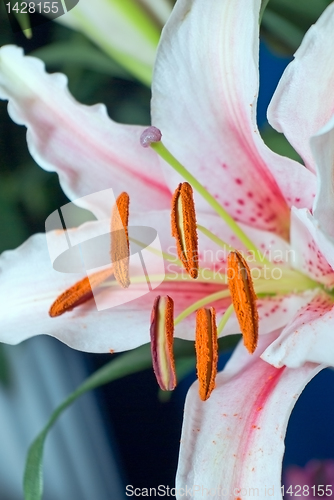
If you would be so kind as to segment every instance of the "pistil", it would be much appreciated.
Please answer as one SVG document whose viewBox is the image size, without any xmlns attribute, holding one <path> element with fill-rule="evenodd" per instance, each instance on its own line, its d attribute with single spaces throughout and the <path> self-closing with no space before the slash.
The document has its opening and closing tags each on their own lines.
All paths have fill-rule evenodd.
<svg viewBox="0 0 334 500">
<path fill-rule="evenodd" d="M 228 225 L 234 233 L 247 249 L 253 252 L 257 259 L 261 262 L 268 262 L 256 246 L 243 231 L 237 223 L 209 192 L 204 187 L 172 154 L 168 150 L 161 141 L 162 135 L 159 129 L 153 126 L 146 129 L 142 134 L 140 140 L 141 144 L 145 147 L 149 146 L 191 185 L 207 202 Z"/>
</svg>

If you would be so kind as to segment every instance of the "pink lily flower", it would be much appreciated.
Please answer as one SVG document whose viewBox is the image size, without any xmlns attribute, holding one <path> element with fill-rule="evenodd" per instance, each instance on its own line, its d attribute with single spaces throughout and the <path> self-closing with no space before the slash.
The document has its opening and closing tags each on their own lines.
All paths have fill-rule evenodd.
<svg viewBox="0 0 334 500">
<path fill-rule="evenodd" d="M 51 302 L 75 281 L 72 276 L 53 271 L 44 235 L 35 235 L 17 250 L 4 253 L 0 259 L 0 298 L 6 307 L 2 314 L 2 342 L 16 343 L 36 334 L 51 334 L 74 348 L 94 352 L 123 351 L 148 342 L 151 308 L 156 295 L 168 293 L 174 299 L 177 318 L 175 332 L 176 337 L 194 340 L 195 323 L 192 312 L 206 304 L 215 305 L 218 317 L 228 310 L 230 303 L 225 276 L 225 254 L 218 254 L 229 244 L 251 257 L 255 247 L 254 270 L 260 269 L 259 279 L 254 281 L 260 320 L 260 341 L 255 354 L 250 357 L 242 344 L 238 346 L 224 371 L 218 374 L 216 388 L 206 402 L 199 401 L 197 383 L 189 391 L 186 403 L 177 480 L 178 498 L 182 498 L 188 485 L 193 498 L 202 498 L 204 489 L 212 491 L 210 498 L 221 498 L 222 489 L 229 498 L 244 500 L 250 488 L 273 488 L 275 499 L 281 498 L 281 466 L 286 425 L 295 401 L 309 380 L 325 366 L 334 364 L 334 346 L 332 332 L 333 301 L 331 290 L 334 284 L 332 171 L 334 151 L 333 128 L 334 95 L 332 91 L 334 72 L 331 50 L 334 34 L 334 5 L 329 6 L 315 26 L 311 28 L 282 78 L 269 109 L 270 122 L 279 130 L 284 132 L 305 161 L 306 167 L 270 151 L 261 140 L 256 123 L 256 102 L 258 90 L 258 27 L 261 0 L 179 0 L 163 31 L 156 59 L 152 90 L 152 123 L 162 131 L 164 144 L 197 181 L 211 193 L 210 204 L 207 197 L 195 196 L 197 221 L 201 229 L 199 241 L 201 270 L 197 281 L 186 280 L 179 269 L 167 267 L 166 281 L 153 292 L 120 306 L 98 312 L 92 300 L 58 318 L 49 318 L 48 313 Z M 130 225 L 147 225 L 157 229 L 164 251 L 171 253 L 169 211 L 171 194 L 182 179 L 177 166 L 175 172 L 153 150 L 140 148 L 139 138 L 145 128 L 117 124 L 109 119 L 103 105 L 88 107 L 76 102 L 69 93 L 64 75 L 48 75 L 40 61 L 23 55 L 21 50 L 13 46 L 0 48 L 0 98 L 9 100 L 9 112 L 14 121 L 27 127 L 27 140 L 31 154 L 42 168 L 58 172 L 63 189 L 68 197 L 93 212 L 99 220 L 68 232 L 87 239 L 109 221 L 110 213 L 103 201 L 91 203 L 87 195 L 111 187 L 116 194 L 126 190 L 131 198 Z M 240 331 L 233 314 L 220 334 L 226 335 Z M 270 277 L 263 276 L 264 259 L 259 265 L 259 251 L 267 258 Z M 61 246 L 60 233 L 49 233 L 55 247 Z M 115 297 L 128 292 L 114 287 Z M 279 278 L 273 273 L 274 265 L 280 270 Z M 219 205 L 219 216 L 211 207 Z"/>
<path fill-rule="evenodd" d="M 292 466 L 288 467 L 284 474 L 284 490 L 286 499 L 292 499 L 300 497 L 307 497 L 311 500 L 318 500 L 323 497 L 328 498 L 333 498 L 334 494 L 333 490 L 334 484 L 334 460 L 311 460 L 304 467 Z"/>
</svg>

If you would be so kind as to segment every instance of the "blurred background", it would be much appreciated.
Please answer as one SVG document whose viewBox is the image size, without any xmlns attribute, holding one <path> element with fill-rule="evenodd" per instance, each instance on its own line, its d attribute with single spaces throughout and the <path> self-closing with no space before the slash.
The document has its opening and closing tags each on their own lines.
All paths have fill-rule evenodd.
<svg viewBox="0 0 334 500">
<path fill-rule="evenodd" d="M 100 500 L 125 498 L 125 484 L 140 488 L 162 485 L 173 487 L 176 470 L 184 400 L 188 387 L 194 379 L 194 372 L 190 372 L 171 395 L 164 399 L 159 393 L 152 370 L 146 370 L 111 383 L 81 398 L 60 418 L 46 445 L 44 471 L 46 500 Z M 90 374 L 110 360 L 110 356 L 75 352 L 51 338 L 39 337 L 17 346 L 0 346 L 0 500 L 17 500 L 23 498 L 21 485 L 27 449 L 56 406 Z M 138 67 L 120 56 L 123 49 L 113 50 L 112 41 L 98 39 L 95 33 L 76 25 L 77 30 L 69 27 L 72 23 L 71 13 L 65 14 L 63 22 L 49 21 L 34 27 L 31 31 L 13 33 L 5 9 L 5 2 L 0 2 L 0 46 L 14 43 L 24 48 L 25 52 L 41 58 L 50 72 L 59 71 L 68 75 L 70 90 L 77 100 L 86 104 L 105 103 L 111 118 L 122 123 L 149 124 L 150 74 L 148 62 Z M 14 124 L 8 116 L 6 103 L 0 100 L 0 251 L 16 248 L 34 232 L 43 232 L 46 217 L 68 201 L 60 189 L 57 174 L 42 171 L 32 159 L 27 149 L 24 128 Z M 270 147 L 279 153 L 298 159 L 296 154 L 281 136 L 271 130 L 266 121 L 266 109 L 279 79 L 306 31 L 330 2 L 326 0 L 270 0 L 263 15 L 260 62 L 261 82 L 258 109 L 258 120 L 262 135 Z M 331 423 L 334 418 L 334 402 L 331 396 L 334 386 L 333 370 L 326 370 L 310 383 L 298 401 L 288 426 L 284 471 L 294 464 L 304 466 L 311 459 L 334 459 L 334 436 Z M 154 33 L 159 34 L 173 4 L 172 0 L 161 0 L 161 7 L 152 7 L 152 1 L 130 0 L 143 10 Z M 230 353 L 224 353 L 219 361 L 222 368 Z M 110 10 L 110 25 L 115 21 Z M 155 43 L 153 35 L 151 39 L 152 51 Z"/>
</svg>

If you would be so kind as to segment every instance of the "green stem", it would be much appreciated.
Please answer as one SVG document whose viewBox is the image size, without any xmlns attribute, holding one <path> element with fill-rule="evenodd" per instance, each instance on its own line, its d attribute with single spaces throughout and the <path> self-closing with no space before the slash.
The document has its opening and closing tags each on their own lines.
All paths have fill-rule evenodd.
<svg viewBox="0 0 334 500">
<path fill-rule="evenodd" d="M 172 255 L 152 247 L 145 244 L 129 236 L 129 240 L 134 243 L 149 251 L 155 255 L 162 256 L 165 261 L 169 262 L 174 264 L 181 269 L 185 269 L 182 263 L 179 259 Z M 223 278 L 214 279 L 214 272 L 209 269 L 205 268 L 199 268 L 199 277 L 195 281 L 205 281 L 212 280 L 224 283 L 226 283 L 226 279 L 225 274 L 221 274 Z M 194 281 L 191 277 L 188 278 L 192 281 Z M 204 272 L 206 273 L 206 277 L 204 276 Z"/>
<path fill-rule="evenodd" d="M 233 302 L 226 310 L 223 315 L 218 325 L 217 330 L 217 334 L 219 335 L 222 331 L 231 315 L 234 309 Z"/>
<path fill-rule="evenodd" d="M 219 246 L 230 252 L 235 250 L 236 249 L 218 237 L 208 229 L 201 225 L 197 224 L 197 229 L 201 232 Z"/>
<path fill-rule="evenodd" d="M 196 190 L 229 226 L 233 232 L 248 250 L 252 251 L 258 257 L 261 262 L 266 262 L 266 259 L 254 244 L 242 230 L 232 217 L 227 212 L 217 201 L 187 169 L 170 153 L 161 141 L 151 143 L 151 147 L 177 172 L 196 189 Z"/>
<path fill-rule="evenodd" d="M 230 294 L 229 290 L 226 290 L 218 292 L 209 295 L 198 301 L 194 303 L 177 316 L 174 321 L 174 325 L 178 324 L 184 319 L 192 313 L 198 309 L 214 301 L 228 297 Z"/>
</svg>

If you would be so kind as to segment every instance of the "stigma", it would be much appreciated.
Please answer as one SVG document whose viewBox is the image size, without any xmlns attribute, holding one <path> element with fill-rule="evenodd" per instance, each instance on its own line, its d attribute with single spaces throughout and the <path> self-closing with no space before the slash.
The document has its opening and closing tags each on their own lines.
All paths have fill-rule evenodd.
<svg viewBox="0 0 334 500">
<path fill-rule="evenodd" d="M 140 144 L 145 148 L 146 148 L 150 147 L 152 143 L 161 142 L 162 134 L 161 132 L 157 127 L 151 126 L 146 129 L 145 129 L 141 135 L 140 140 Z"/>
</svg>

